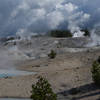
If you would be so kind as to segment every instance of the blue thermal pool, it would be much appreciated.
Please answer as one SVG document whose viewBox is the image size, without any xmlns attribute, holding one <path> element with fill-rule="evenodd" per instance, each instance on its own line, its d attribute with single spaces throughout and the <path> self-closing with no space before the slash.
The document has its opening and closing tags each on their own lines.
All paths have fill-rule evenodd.
<svg viewBox="0 0 100 100">
<path fill-rule="evenodd" d="M 35 75 L 37 73 L 35 72 L 24 71 L 16 70 L 0 70 L 0 78 L 5 78 L 9 77 L 22 76 L 31 75 Z"/>
</svg>

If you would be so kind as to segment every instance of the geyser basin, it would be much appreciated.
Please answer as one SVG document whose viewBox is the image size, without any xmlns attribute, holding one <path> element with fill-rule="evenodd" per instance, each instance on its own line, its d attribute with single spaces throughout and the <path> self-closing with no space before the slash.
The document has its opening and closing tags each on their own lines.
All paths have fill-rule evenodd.
<svg viewBox="0 0 100 100">
<path fill-rule="evenodd" d="M 4 78 L 11 77 L 19 76 L 32 75 L 36 74 L 36 72 L 31 72 L 25 71 L 13 70 L 0 70 L 0 78 Z"/>
</svg>

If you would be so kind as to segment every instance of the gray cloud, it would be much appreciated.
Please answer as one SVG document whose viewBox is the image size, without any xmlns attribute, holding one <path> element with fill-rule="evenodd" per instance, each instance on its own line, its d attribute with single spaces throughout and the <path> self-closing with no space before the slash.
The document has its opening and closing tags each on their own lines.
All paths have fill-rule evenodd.
<svg viewBox="0 0 100 100">
<path fill-rule="evenodd" d="M 74 33 L 74 31 L 79 31 L 81 27 L 93 27 L 100 23 L 100 10 L 99 3 L 100 5 L 100 0 L 91 0 L 93 1 L 87 0 L 48 0 L 1 0 L 0 3 L 0 33 L 1 37 L 3 35 L 14 34 L 27 35 L 41 32 L 45 32 L 49 30 L 61 27 L 68 28 Z"/>
</svg>

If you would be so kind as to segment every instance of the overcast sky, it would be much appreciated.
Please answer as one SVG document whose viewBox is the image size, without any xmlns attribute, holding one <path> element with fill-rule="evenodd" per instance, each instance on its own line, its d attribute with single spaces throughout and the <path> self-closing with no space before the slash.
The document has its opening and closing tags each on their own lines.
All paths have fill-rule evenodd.
<svg viewBox="0 0 100 100">
<path fill-rule="evenodd" d="M 92 27 L 99 26 L 100 20 L 100 0 L 0 0 L 0 36 L 2 36 L 10 34 L 15 34 L 28 35 L 30 34 L 42 32 L 43 33 L 49 30 L 54 29 L 60 28 L 61 29 L 69 29 L 73 32 L 76 30 L 80 29 L 82 27 L 88 27 L 88 28 Z"/>
</svg>

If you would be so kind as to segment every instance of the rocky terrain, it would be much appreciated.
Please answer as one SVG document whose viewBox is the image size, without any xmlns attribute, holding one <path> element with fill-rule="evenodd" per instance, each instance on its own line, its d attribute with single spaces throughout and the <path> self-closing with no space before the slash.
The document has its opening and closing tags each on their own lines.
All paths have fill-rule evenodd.
<svg viewBox="0 0 100 100">
<path fill-rule="evenodd" d="M 2 42 L 0 48 L 1 46 L 0 53 L 0 68 L 3 69 L 10 69 L 26 71 L 30 72 L 36 72 L 36 74 L 34 75 L 29 75 L 19 76 L 21 75 L 14 77 L 0 78 L 0 97 L 16 97 L 25 98 L 30 97 L 31 85 L 37 81 L 37 77 L 40 76 L 46 77 L 51 84 L 53 89 L 58 95 L 58 100 L 100 100 L 100 89 L 93 84 L 91 76 L 91 68 L 93 61 L 97 59 L 100 54 L 100 47 L 88 47 L 88 43 L 91 42 L 91 39 L 83 37 L 84 38 L 60 38 L 40 37 L 32 37 L 32 38 L 21 40 L 7 40 Z M 54 50 L 57 54 L 56 58 L 52 59 L 48 58 L 48 53 L 52 50 Z"/>
</svg>

